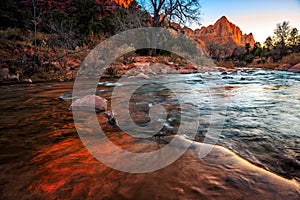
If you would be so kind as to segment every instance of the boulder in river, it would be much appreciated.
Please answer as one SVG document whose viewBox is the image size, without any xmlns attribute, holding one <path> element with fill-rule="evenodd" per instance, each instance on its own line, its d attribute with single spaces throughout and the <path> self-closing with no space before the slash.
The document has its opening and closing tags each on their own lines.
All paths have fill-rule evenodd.
<svg viewBox="0 0 300 200">
<path fill-rule="evenodd" d="M 289 64 L 283 64 L 279 65 L 276 69 L 276 70 L 285 71 L 289 70 L 292 66 Z"/>
<path fill-rule="evenodd" d="M 79 139 L 75 138 L 71 138 L 50 146 L 41 150 L 41 154 L 37 156 L 34 160 L 39 167 L 36 177 L 39 177 L 39 184 L 32 184 L 31 189 L 35 191 L 33 200 L 42 195 L 48 195 L 49 199 L 80 199 L 83 195 L 88 199 L 142 199 L 146 200 L 159 199 L 188 199 L 192 200 L 207 199 L 214 199 L 218 200 L 229 199 L 299 199 L 300 189 L 299 181 L 294 179 L 286 179 L 253 164 L 245 160 L 224 147 L 201 143 L 193 142 L 190 148 L 182 154 L 180 158 L 168 166 L 159 170 L 147 173 L 131 173 L 119 171 L 109 167 L 95 159 L 87 150 Z M 87 137 L 89 146 L 93 150 L 104 156 L 109 156 L 109 163 L 119 163 L 123 164 L 126 158 L 123 153 L 119 152 L 121 148 L 125 148 L 137 154 L 157 151 L 158 146 L 155 140 L 148 141 L 135 139 L 126 134 L 119 134 L 111 134 L 110 141 L 103 137 L 96 140 L 94 137 Z M 175 135 L 173 136 L 166 136 L 168 140 L 178 139 L 178 143 L 168 146 L 172 152 L 176 152 L 181 148 L 190 143 L 183 135 Z M 207 156 L 201 159 L 199 157 L 199 152 L 212 148 Z M 150 166 L 157 165 L 154 159 L 153 162 L 146 162 L 141 166 Z M 75 185 L 72 181 L 77 179 L 80 177 L 81 184 Z M 135 160 L 128 160 L 127 164 L 137 165 Z M 121 146 L 107 145 L 112 142 Z M 70 191 L 64 188 L 71 188 Z M 59 170 L 63 167 L 64 170 Z"/>
<path fill-rule="evenodd" d="M 287 70 L 290 72 L 293 72 L 300 73 L 300 63 L 297 64 Z"/>
<path fill-rule="evenodd" d="M 80 99 L 78 99 L 72 103 L 71 108 L 72 109 L 76 108 L 80 108 L 95 109 L 97 113 L 98 112 L 106 111 L 107 109 L 107 101 L 106 99 L 99 96 L 93 95 L 87 95 Z"/>
</svg>

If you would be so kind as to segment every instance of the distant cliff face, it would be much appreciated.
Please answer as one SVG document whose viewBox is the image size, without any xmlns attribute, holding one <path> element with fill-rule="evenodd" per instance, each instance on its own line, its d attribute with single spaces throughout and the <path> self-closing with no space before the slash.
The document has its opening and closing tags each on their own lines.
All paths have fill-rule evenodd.
<svg viewBox="0 0 300 200">
<path fill-rule="evenodd" d="M 133 0 L 115 0 L 116 3 L 124 7 L 124 8 L 128 8 L 128 7 L 132 1 Z"/>
<path fill-rule="evenodd" d="M 197 29 L 194 31 L 188 27 L 184 26 L 182 29 L 177 23 L 171 23 L 172 27 L 178 31 L 182 32 L 183 33 L 189 37 L 194 39 L 198 41 L 202 41 L 205 43 L 210 43 L 225 44 L 229 44 L 232 46 L 245 46 L 248 42 L 252 47 L 255 43 L 255 41 L 252 33 L 248 34 L 243 34 L 239 27 L 232 23 L 224 16 L 223 16 L 213 25 L 211 25 L 207 27 L 202 27 L 201 29 Z"/>
<path fill-rule="evenodd" d="M 239 27 L 230 22 L 227 18 L 223 16 L 213 25 L 207 27 L 203 27 L 194 31 L 190 28 L 186 26 L 182 28 L 179 24 L 175 23 L 171 23 L 171 27 L 177 31 L 182 33 L 191 38 L 195 40 L 204 47 L 205 47 L 208 53 L 214 58 L 224 58 L 231 55 L 234 51 L 238 49 L 240 51 L 245 47 L 247 43 L 252 47 L 254 46 L 255 42 L 254 38 L 252 33 L 248 34 L 243 34 Z"/>
<path fill-rule="evenodd" d="M 126 8 L 127 8 L 132 1 L 133 0 L 95 0 L 95 3 L 103 8 L 107 15 L 117 10 L 122 6 Z M 57 8 L 61 10 L 65 10 L 72 1 L 73 0 L 39 0 L 37 4 L 37 6 L 40 10 L 42 7 L 42 10 L 47 12 L 48 11 L 54 8 Z M 25 6 L 29 8 L 29 11 L 32 7 L 32 1 L 30 0 L 13 0 L 16 5 L 18 5 Z"/>
<path fill-rule="evenodd" d="M 217 43 L 222 44 L 230 43 L 234 43 L 238 46 L 245 46 L 247 42 L 248 43 L 252 46 L 254 45 L 255 41 L 253 36 L 252 33 L 248 34 L 243 34 L 239 27 L 230 22 L 229 21 L 225 16 L 223 16 L 213 25 L 211 25 L 207 27 L 203 27 L 200 29 L 196 29 L 194 32 L 194 37 L 204 41 L 204 42 L 208 42 L 208 41 Z"/>
</svg>

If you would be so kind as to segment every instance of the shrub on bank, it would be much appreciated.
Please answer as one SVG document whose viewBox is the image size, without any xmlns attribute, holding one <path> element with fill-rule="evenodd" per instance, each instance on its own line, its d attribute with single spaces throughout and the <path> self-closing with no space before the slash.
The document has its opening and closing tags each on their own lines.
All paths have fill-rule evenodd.
<svg viewBox="0 0 300 200">
<path fill-rule="evenodd" d="M 300 63 L 300 53 L 295 53 L 288 55 L 284 57 L 283 58 L 281 62 L 282 63 L 288 64 L 292 65 L 292 66 L 297 64 Z"/>
</svg>

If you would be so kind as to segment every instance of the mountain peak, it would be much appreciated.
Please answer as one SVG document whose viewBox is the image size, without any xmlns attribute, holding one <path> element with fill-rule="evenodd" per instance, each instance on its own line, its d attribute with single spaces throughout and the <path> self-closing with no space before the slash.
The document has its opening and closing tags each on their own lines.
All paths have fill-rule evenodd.
<svg viewBox="0 0 300 200">
<path fill-rule="evenodd" d="M 243 34 L 239 27 L 232 23 L 224 16 L 223 16 L 219 19 L 218 19 L 216 23 L 207 27 L 203 27 L 199 30 L 196 31 L 196 36 L 202 40 L 221 44 L 226 44 L 233 43 L 238 46 L 245 46 L 247 42 L 248 43 L 252 46 L 254 45 L 255 41 L 253 36 L 252 33 L 248 34 Z"/>
<path fill-rule="evenodd" d="M 217 19 L 217 22 L 221 22 L 224 21 L 229 22 L 229 21 L 226 16 L 222 16 L 218 21 Z"/>
</svg>

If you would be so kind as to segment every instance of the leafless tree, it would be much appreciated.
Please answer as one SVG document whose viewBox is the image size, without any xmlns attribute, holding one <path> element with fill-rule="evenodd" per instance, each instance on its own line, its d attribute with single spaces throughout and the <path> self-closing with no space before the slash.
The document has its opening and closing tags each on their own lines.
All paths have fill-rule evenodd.
<svg viewBox="0 0 300 200">
<path fill-rule="evenodd" d="M 164 22 L 168 19 L 169 23 L 173 21 L 178 23 L 181 24 L 192 23 L 196 23 L 200 25 L 201 10 L 200 7 L 200 0 L 141 0 L 140 4 L 141 4 L 144 9 L 150 12 L 150 13 L 153 17 L 152 24 L 153 27 L 158 27 L 163 26 Z"/>
<path fill-rule="evenodd" d="M 58 19 L 50 15 L 49 23 L 47 25 L 50 29 L 52 33 L 56 35 L 56 36 L 53 40 L 55 46 L 59 46 L 65 49 L 66 53 L 67 52 L 71 49 L 74 49 L 78 44 L 78 42 L 75 35 L 74 26 L 73 22 L 69 20 L 63 19 Z"/>
<path fill-rule="evenodd" d="M 114 19 L 114 25 L 116 29 L 117 32 L 125 31 L 131 29 L 136 28 L 149 26 L 149 24 L 148 22 L 150 18 L 149 14 L 145 11 L 140 10 L 138 6 L 137 8 L 137 5 L 131 5 L 129 8 L 125 9 L 122 10 L 115 14 Z"/>
<path fill-rule="evenodd" d="M 32 22 L 34 26 L 34 66 L 36 70 L 37 66 L 36 68 L 37 57 L 37 27 L 41 20 L 42 14 L 42 12 L 38 12 L 37 8 L 38 2 L 38 0 L 31 0 L 33 12 L 32 11 L 33 18 Z"/>
<path fill-rule="evenodd" d="M 49 40 L 47 44 L 50 49 L 54 52 L 55 52 L 55 56 L 50 58 L 48 62 L 50 65 L 50 63 L 55 61 L 59 61 L 60 65 L 63 66 L 65 65 L 64 58 L 71 54 L 76 54 L 80 52 L 76 50 L 72 51 L 77 47 L 79 43 L 79 39 L 77 39 L 75 31 L 75 26 L 73 21 L 66 18 L 66 16 L 62 16 L 58 17 L 55 13 L 54 11 L 49 13 L 47 21 L 46 26 L 49 30 L 51 34 Z M 58 49 L 55 47 L 58 47 L 62 49 Z"/>
</svg>

